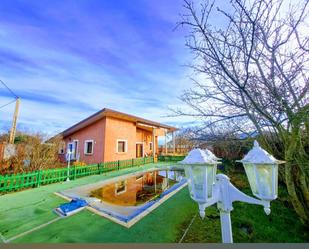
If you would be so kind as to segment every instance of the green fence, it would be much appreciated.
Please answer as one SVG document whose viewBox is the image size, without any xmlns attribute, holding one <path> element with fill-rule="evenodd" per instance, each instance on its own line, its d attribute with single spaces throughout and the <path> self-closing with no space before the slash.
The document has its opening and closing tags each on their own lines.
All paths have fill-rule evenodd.
<svg viewBox="0 0 309 249">
<path fill-rule="evenodd" d="M 45 185 L 58 182 L 65 181 L 68 176 L 68 168 L 58 168 L 56 169 L 40 170 L 38 171 L 25 173 L 6 175 L 0 175 L 0 193 L 7 192 L 16 191 L 27 188 L 38 187 L 41 185 Z M 115 161 L 89 165 L 85 166 L 71 166 L 69 170 L 69 176 L 70 180 L 74 180 L 81 177 L 109 172 L 132 167 L 138 166 L 154 162 L 153 157 L 141 158 Z"/>
<path fill-rule="evenodd" d="M 158 161 L 163 161 L 174 162 L 181 161 L 186 157 L 184 156 L 180 156 L 166 155 L 162 155 L 164 156 L 159 156 L 158 159 Z"/>
</svg>

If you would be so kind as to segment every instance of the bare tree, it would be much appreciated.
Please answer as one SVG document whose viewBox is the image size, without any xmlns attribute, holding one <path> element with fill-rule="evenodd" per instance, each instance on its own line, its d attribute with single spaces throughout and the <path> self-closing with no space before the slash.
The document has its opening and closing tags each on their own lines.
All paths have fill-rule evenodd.
<svg viewBox="0 0 309 249">
<path fill-rule="evenodd" d="M 274 136 L 283 148 L 282 156 L 287 162 L 285 166 L 285 182 L 295 210 L 305 224 L 309 225 L 309 190 L 308 186 L 309 162 L 309 89 L 308 69 L 309 65 L 308 6 L 307 0 L 289 5 L 285 0 L 254 0 L 250 1 L 240 0 L 231 0 L 227 5 L 227 11 L 217 7 L 215 2 L 204 1 L 196 6 L 192 1 L 184 0 L 184 7 L 186 12 L 179 24 L 190 29 L 186 44 L 195 57 L 191 65 L 197 76 L 194 80 L 194 87 L 183 94 L 182 100 L 191 107 L 191 111 L 175 110 L 176 114 L 195 116 L 207 120 L 207 128 L 223 122 L 236 124 L 239 130 L 248 131 L 257 130 L 261 137 L 263 145 L 272 152 L 275 148 L 266 135 Z M 218 25 L 214 20 L 225 20 L 226 25 Z"/>
<path fill-rule="evenodd" d="M 54 137 L 47 142 L 45 142 L 45 136 L 42 134 L 33 134 L 18 132 L 18 135 L 15 140 L 15 148 L 16 151 L 14 155 L 7 159 L 3 159 L 0 163 L 0 173 L 2 174 L 19 173 L 27 171 L 31 171 L 44 169 L 55 168 L 61 166 L 58 155 L 59 150 L 63 142 L 62 137 L 58 136 Z"/>
</svg>

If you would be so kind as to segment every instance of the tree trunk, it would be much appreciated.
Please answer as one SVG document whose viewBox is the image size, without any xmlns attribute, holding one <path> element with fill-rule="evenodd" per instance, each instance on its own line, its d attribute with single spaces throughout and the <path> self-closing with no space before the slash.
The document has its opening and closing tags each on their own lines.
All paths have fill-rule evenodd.
<svg viewBox="0 0 309 249">
<path fill-rule="evenodd" d="M 299 216 L 305 225 L 309 226 L 309 206 L 308 175 L 309 161 L 302 142 L 301 137 L 299 133 L 301 129 L 294 129 L 289 137 L 285 152 L 285 158 L 286 162 L 285 169 L 285 178 L 288 192 L 291 198 L 292 204 L 296 212 Z"/>
</svg>

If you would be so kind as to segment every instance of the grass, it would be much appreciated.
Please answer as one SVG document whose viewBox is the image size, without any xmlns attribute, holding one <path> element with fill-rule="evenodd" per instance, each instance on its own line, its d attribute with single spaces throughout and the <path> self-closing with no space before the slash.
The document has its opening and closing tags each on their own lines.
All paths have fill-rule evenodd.
<svg viewBox="0 0 309 249">
<path fill-rule="evenodd" d="M 86 210 L 67 218 L 61 219 L 43 228 L 17 239 L 13 243 L 76 243 L 90 242 L 97 243 L 106 242 L 110 243 L 114 242 L 127 243 L 136 242 L 153 243 L 178 242 L 184 233 L 192 219 L 197 213 L 198 207 L 190 198 L 187 188 L 184 188 L 129 229 L 115 223 Z M 57 217 L 51 210 L 66 201 L 54 195 L 53 192 L 80 185 L 99 181 L 103 179 L 135 171 L 141 168 L 149 168 L 155 166 L 151 164 L 142 167 L 138 167 L 111 173 L 86 177 L 73 181 L 49 185 L 38 188 L 0 196 L 0 232 L 7 239 L 51 220 Z M 288 204 L 286 192 L 280 189 L 280 198 L 272 203 L 272 212 L 270 216 L 265 215 L 262 207 L 240 203 L 234 203 L 234 209 L 232 215 L 233 236 L 235 242 L 309 242 L 307 230 L 302 226 L 295 213 Z M 206 217 L 203 221 L 197 215 L 182 242 L 221 242 L 220 222 L 218 210 L 214 207 L 206 209 Z M 242 187 L 244 191 L 250 193 L 245 177 L 240 175 L 232 176 L 232 183 L 236 182 L 238 187 Z M 156 165 L 165 165 L 161 163 Z"/>
<path fill-rule="evenodd" d="M 111 172 L 107 174 L 90 176 L 88 177 L 80 178 L 74 181 L 52 184 L 32 189 L 28 189 L 20 192 L 12 193 L 0 196 L 0 232 L 5 238 L 9 238 L 36 226 L 44 223 L 56 217 L 57 217 L 52 211 L 52 209 L 65 202 L 63 199 L 53 194 L 54 192 L 81 185 L 95 182 L 115 176 L 132 172 L 141 169 L 149 168 L 154 166 L 154 164 L 147 164 L 146 166 L 131 168 L 119 171 Z"/>
<path fill-rule="evenodd" d="M 25 243 L 30 242 L 47 242 L 52 243 L 67 242 L 65 243 L 76 242 L 80 243 L 87 242 L 92 242 L 96 243 L 105 242 L 118 242 L 122 243 L 133 242 L 172 242 L 177 238 L 178 228 L 181 224 L 182 219 L 189 219 L 193 214 L 194 207 L 193 203 L 189 201 L 188 193 L 186 191 L 182 191 L 176 198 L 171 197 L 170 201 L 164 203 L 159 208 L 155 210 L 129 229 L 119 225 L 107 219 L 102 218 L 86 210 L 76 215 L 56 222 L 45 228 L 21 238 L 15 242 L 21 242 Z M 180 209 L 175 212 L 175 205 L 182 206 L 182 202 L 187 199 L 183 209 Z"/>
<path fill-rule="evenodd" d="M 305 242 L 309 242 L 309 235 L 308 228 L 304 227 L 297 216 L 289 202 L 287 201 L 288 197 L 286 190 L 281 185 L 279 188 L 279 198 L 271 203 L 271 213 L 268 217 L 264 212 L 262 206 L 252 205 L 244 203 L 236 202 L 233 205 L 234 209 L 231 213 L 233 236 L 234 242 L 249 242 L 258 243 L 262 242 L 275 243 L 283 243 L 287 242 L 292 243 Z M 216 207 L 212 206 L 206 210 L 206 216 L 203 221 L 199 216 L 195 219 L 183 241 L 184 243 L 201 242 L 221 242 L 220 218 L 219 213 Z M 231 178 L 232 183 L 244 192 L 251 196 L 251 191 L 246 176 L 243 174 L 235 173 Z M 187 227 L 190 222 L 189 219 L 182 227 Z"/>
</svg>

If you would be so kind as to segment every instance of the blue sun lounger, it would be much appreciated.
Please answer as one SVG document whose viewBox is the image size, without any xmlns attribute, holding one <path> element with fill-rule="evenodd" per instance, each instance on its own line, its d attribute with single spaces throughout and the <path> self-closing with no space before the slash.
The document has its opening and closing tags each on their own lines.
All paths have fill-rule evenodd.
<svg viewBox="0 0 309 249">
<path fill-rule="evenodd" d="M 76 198 L 78 199 L 72 199 L 71 202 L 63 204 L 62 204 L 54 210 L 59 216 L 64 217 L 72 215 L 80 211 L 85 208 L 88 204 L 85 200 Z"/>
</svg>

